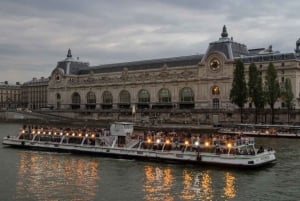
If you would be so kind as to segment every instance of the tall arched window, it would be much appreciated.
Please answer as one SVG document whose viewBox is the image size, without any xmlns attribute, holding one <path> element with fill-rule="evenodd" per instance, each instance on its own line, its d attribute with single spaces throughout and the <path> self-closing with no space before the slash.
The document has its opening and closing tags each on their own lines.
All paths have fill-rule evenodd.
<svg viewBox="0 0 300 201">
<path fill-rule="evenodd" d="M 171 102 L 171 94 L 169 90 L 165 88 L 162 88 L 159 92 L 158 96 L 159 98 L 159 102 L 162 103 L 167 103 Z"/>
<path fill-rule="evenodd" d="M 131 102 L 130 99 L 130 93 L 126 90 L 122 90 L 119 95 L 120 101 L 120 103 L 130 103 Z"/>
<path fill-rule="evenodd" d="M 187 87 L 186 87 L 182 89 L 181 88 L 180 94 L 180 98 L 181 102 L 193 102 L 194 100 L 194 94 L 191 88 Z"/>
<path fill-rule="evenodd" d="M 75 92 L 72 94 L 72 104 L 79 104 L 79 106 L 81 102 L 79 93 Z"/>
<path fill-rule="evenodd" d="M 130 108 L 130 101 L 131 103 L 130 97 L 130 93 L 126 90 L 122 90 L 119 94 L 119 108 L 123 108 L 128 109 Z"/>
<path fill-rule="evenodd" d="M 150 101 L 150 95 L 148 91 L 144 89 L 143 89 L 139 91 L 138 96 L 138 102 L 141 103 L 149 103 Z"/>
<path fill-rule="evenodd" d="M 94 92 L 91 91 L 87 93 L 87 104 L 96 104 L 96 96 Z"/>
<path fill-rule="evenodd" d="M 150 94 L 147 90 L 143 89 L 141 89 L 138 93 L 138 102 L 137 106 L 139 109 L 143 109 L 150 108 Z"/>
<path fill-rule="evenodd" d="M 96 107 L 96 96 L 94 92 L 90 91 L 89 93 L 88 91 L 86 98 L 87 100 L 86 109 L 95 109 Z"/>
<path fill-rule="evenodd" d="M 191 88 L 189 87 L 185 87 L 181 89 L 179 95 L 179 101 L 180 99 L 179 108 L 182 109 L 191 109 L 195 107 L 194 100 L 194 94 Z"/>
<path fill-rule="evenodd" d="M 103 100 L 103 104 L 112 104 L 113 100 L 113 97 L 111 93 L 112 92 L 106 91 L 102 93 L 104 94 L 102 96 Z"/>
<path fill-rule="evenodd" d="M 81 98 L 79 94 L 80 93 L 75 92 L 73 93 L 71 99 L 72 97 L 72 106 L 71 104 L 72 109 L 79 109 L 80 107 L 81 102 Z"/>
</svg>

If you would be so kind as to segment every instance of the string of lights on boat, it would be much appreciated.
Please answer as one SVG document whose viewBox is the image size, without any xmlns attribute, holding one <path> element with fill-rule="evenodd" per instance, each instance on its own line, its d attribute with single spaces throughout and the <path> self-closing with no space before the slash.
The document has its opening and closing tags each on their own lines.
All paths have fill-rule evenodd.
<svg viewBox="0 0 300 201">
<path fill-rule="evenodd" d="M 206 147 L 219 146 L 221 145 L 221 143 L 215 144 L 211 142 L 207 141 L 203 142 L 205 143 L 201 143 L 199 142 L 201 141 L 197 140 L 191 143 L 190 140 L 185 140 L 183 144 L 183 145 L 187 147 L 191 145 L 197 147 L 198 147 L 202 144 Z M 148 137 L 146 142 L 148 143 L 146 144 L 152 144 L 156 143 L 157 144 L 162 144 L 169 145 L 173 143 L 175 143 L 169 139 L 163 140 L 162 142 L 161 138 L 155 139 L 157 140 L 152 140 L 152 139 Z M 231 149 L 234 143 L 232 141 L 228 141 L 230 142 L 224 143 L 225 144 L 227 148 Z"/>
<path fill-rule="evenodd" d="M 81 137 L 86 137 L 95 138 L 96 135 L 93 133 L 88 133 L 82 134 L 84 133 L 78 133 L 78 134 L 74 132 L 64 132 L 60 131 L 56 132 L 57 131 L 53 132 L 49 131 L 48 132 L 44 131 L 41 131 L 37 130 L 39 131 L 32 130 L 30 134 L 32 135 L 41 135 L 58 136 L 64 136 Z M 24 129 L 23 131 L 22 129 L 21 134 L 28 134 L 30 133 L 26 133 L 26 132 Z"/>
<path fill-rule="evenodd" d="M 191 139 L 182 141 L 177 145 L 182 145 L 186 147 L 191 147 L 189 146 L 198 147 L 204 147 L 208 148 L 217 147 L 225 147 L 229 149 L 230 149 L 235 146 L 243 144 L 252 144 L 252 140 L 247 140 L 242 143 L 237 143 L 235 139 L 226 140 L 224 139 L 220 140 L 220 137 L 218 140 L 213 138 L 213 139 L 206 140 L 201 142 L 198 138 L 198 140 L 193 140 Z M 22 136 L 23 135 L 29 134 L 33 136 L 38 135 L 42 136 L 46 136 L 69 137 L 82 138 L 82 137 L 95 139 L 98 135 L 94 133 L 73 132 L 71 131 L 45 131 L 37 129 L 32 129 L 31 131 L 27 131 L 25 129 L 21 130 L 21 132 Z M 168 139 L 170 138 L 160 136 L 160 137 L 153 139 L 151 137 L 147 137 L 144 143 L 150 144 L 163 145 L 169 145 L 177 143 L 173 140 Z"/>
</svg>

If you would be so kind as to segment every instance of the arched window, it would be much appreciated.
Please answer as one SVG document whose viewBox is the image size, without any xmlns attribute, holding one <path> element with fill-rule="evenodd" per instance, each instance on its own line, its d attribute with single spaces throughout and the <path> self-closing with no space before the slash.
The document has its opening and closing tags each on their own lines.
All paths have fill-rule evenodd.
<svg viewBox="0 0 300 201">
<path fill-rule="evenodd" d="M 71 99 L 72 97 L 72 101 L 71 108 L 74 109 L 79 109 L 80 107 L 81 102 L 81 98 L 79 94 L 80 93 L 75 92 L 73 93 Z"/>
<path fill-rule="evenodd" d="M 166 103 L 171 102 L 171 94 L 169 90 L 165 88 L 162 88 L 159 92 L 158 96 L 159 98 L 159 102 L 162 103 Z"/>
<path fill-rule="evenodd" d="M 148 91 L 144 89 L 143 89 L 139 91 L 138 96 L 138 102 L 141 103 L 149 103 L 150 101 L 150 95 Z"/>
<path fill-rule="evenodd" d="M 111 93 L 112 92 L 107 91 L 103 92 L 103 96 L 102 94 L 103 100 L 103 104 L 112 104 L 113 100 L 113 97 Z"/>
<path fill-rule="evenodd" d="M 194 100 L 194 94 L 191 88 L 187 87 L 186 87 L 182 89 L 181 88 L 180 94 L 180 98 L 181 102 L 193 102 Z"/>
<path fill-rule="evenodd" d="M 96 96 L 94 92 L 91 91 L 87 93 L 86 98 L 87 100 L 86 109 L 90 110 L 91 109 L 95 109 L 96 107 Z"/>
<path fill-rule="evenodd" d="M 119 95 L 120 101 L 120 103 L 130 103 L 131 102 L 130 99 L 130 93 L 128 91 L 124 90 L 122 90 Z"/>
<path fill-rule="evenodd" d="M 96 96 L 94 92 L 91 91 L 87 93 L 87 104 L 95 104 L 96 102 Z"/>
<path fill-rule="evenodd" d="M 80 105 L 81 102 L 79 93 L 75 92 L 72 94 L 72 104 Z"/>
<path fill-rule="evenodd" d="M 220 95 L 220 88 L 217 86 L 213 86 L 212 89 L 212 95 Z"/>
</svg>

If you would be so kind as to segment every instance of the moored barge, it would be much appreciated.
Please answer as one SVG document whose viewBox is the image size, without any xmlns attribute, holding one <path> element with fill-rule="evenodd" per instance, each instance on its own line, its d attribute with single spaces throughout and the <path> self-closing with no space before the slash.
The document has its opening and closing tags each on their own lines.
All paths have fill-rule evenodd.
<svg viewBox="0 0 300 201">
<path fill-rule="evenodd" d="M 247 136 L 256 137 L 264 137 L 285 138 L 299 138 L 300 140 L 300 126 L 282 125 L 278 125 L 258 124 L 237 124 L 222 128 L 217 131 L 221 134 L 235 135 L 240 134 Z"/>
</svg>

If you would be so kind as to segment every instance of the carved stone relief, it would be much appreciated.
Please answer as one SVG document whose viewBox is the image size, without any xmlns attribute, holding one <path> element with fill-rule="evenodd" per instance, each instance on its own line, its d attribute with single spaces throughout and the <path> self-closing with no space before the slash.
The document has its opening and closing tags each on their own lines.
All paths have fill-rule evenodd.
<svg viewBox="0 0 300 201">
<path fill-rule="evenodd" d="M 121 80 L 126 81 L 128 80 L 128 68 L 124 68 L 120 78 Z"/>
</svg>

